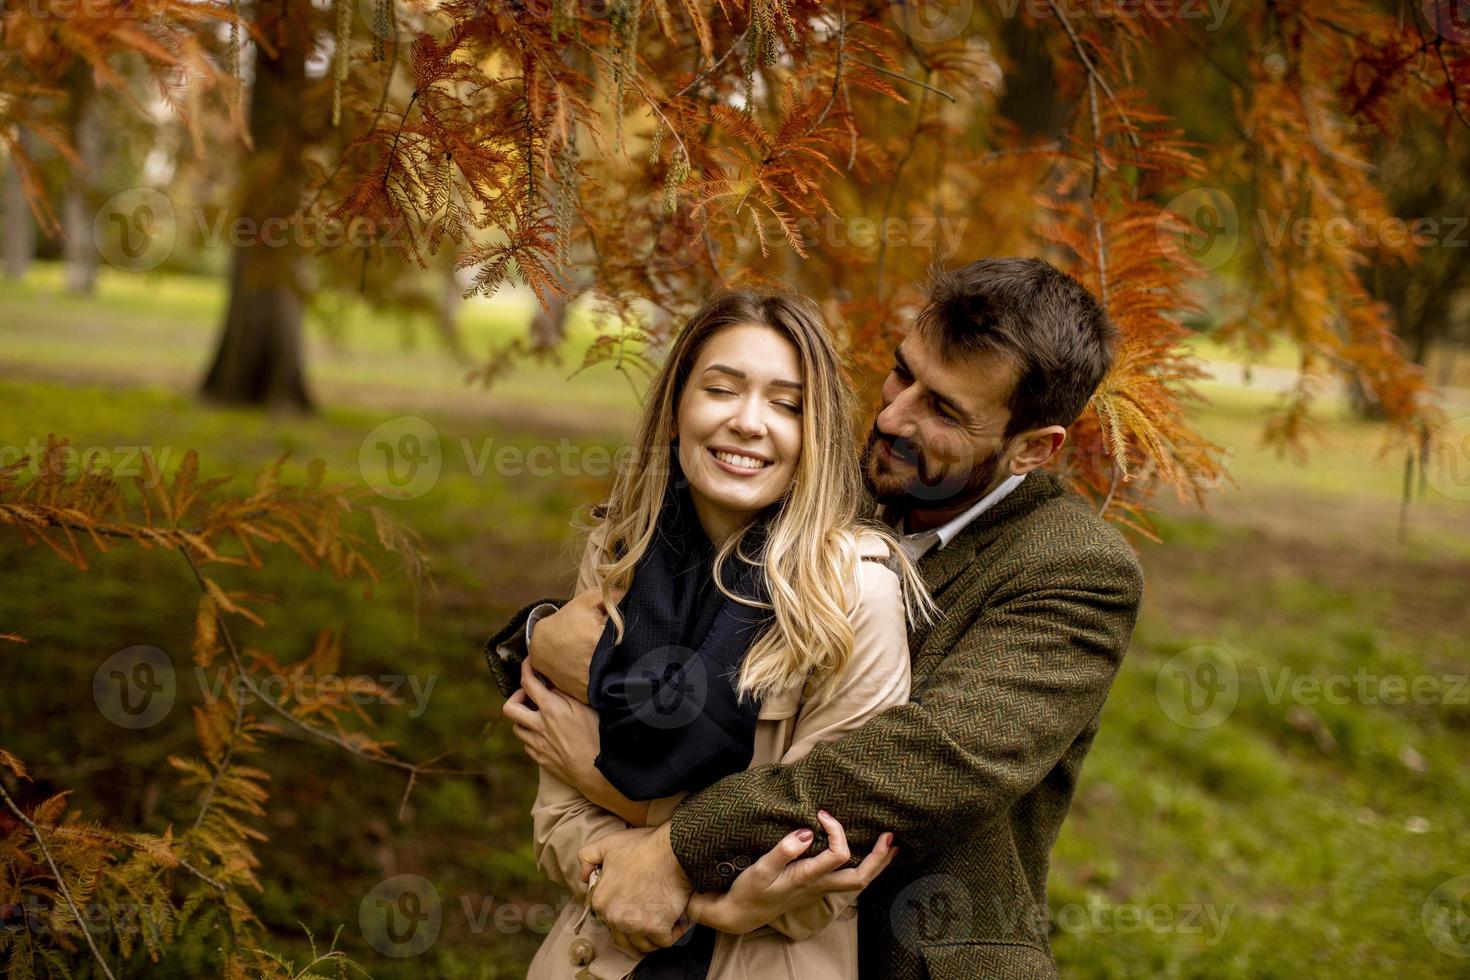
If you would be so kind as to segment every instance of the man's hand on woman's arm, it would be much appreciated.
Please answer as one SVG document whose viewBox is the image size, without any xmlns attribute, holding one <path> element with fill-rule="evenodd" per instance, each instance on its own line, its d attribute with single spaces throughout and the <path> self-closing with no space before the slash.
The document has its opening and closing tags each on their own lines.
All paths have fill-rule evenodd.
<svg viewBox="0 0 1470 980">
<path fill-rule="evenodd" d="M 818 815 L 831 846 L 811 858 L 801 858 L 814 837 L 809 828 L 794 830 L 773 849 L 737 876 L 728 893 L 694 893 L 670 845 L 669 824 L 608 834 L 581 850 L 583 880 L 589 879 L 593 868 L 602 868 L 599 882 L 592 899 L 593 909 L 609 927 L 615 942 L 628 953 L 644 953 L 674 944 L 694 921 L 728 933 L 744 933 L 768 924 L 786 913 L 833 893 L 862 891 L 890 864 L 897 851 L 890 834 L 882 834 L 875 849 L 855 868 L 846 868 L 850 858 L 842 825 L 824 812 Z"/>
<path fill-rule="evenodd" d="M 549 680 L 558 690 L 582 703 L 587 704 L 591 658 L 607 621 L 607 610 L 597 589 L 587 589 L 576 595 L 555 612 L 538 619 L 530 633 L 529 660 L 538 672 Z"/>
</svg>

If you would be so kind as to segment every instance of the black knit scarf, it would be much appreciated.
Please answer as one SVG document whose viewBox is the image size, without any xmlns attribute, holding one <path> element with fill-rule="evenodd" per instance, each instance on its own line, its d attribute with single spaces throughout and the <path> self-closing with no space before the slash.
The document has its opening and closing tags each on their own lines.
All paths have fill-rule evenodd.
<svg viewBox="0 0 1470 980">
<path fill-rule="evenodd" d="M 631 800 L 647 800 L 699 789 L 748 766 L 753 756 L 759 701 L 737 696 L 736 681 L 744 657 L 771 621 L 770 611 L 743 605 L 726 596 L 713 582 L 714 549 L 698 520 L 675 447 L 670 454 L 670 481 L 653 539 L 636 566 L 629 590 L 620 603 L 625 633 L 618 643 L 610 620 L 593 654 L 589 670 L 589 703 L 600 715 L 601 752 L 595 764 L 614 787 Z M 768 593 L 762 568 L 733 555 L 722 564 L 722 580 L 730 593 L 765 603 Z M 756 558 L 765 544 L 765 522 L 750 528 L 740 550 Z"/>
</svg>

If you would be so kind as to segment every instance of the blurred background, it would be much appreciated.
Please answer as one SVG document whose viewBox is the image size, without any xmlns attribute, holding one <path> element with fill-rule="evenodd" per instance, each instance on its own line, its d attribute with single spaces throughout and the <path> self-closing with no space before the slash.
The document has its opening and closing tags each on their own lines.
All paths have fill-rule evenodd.
<svg viewBox="0 0 1470 980">
<path fill-rule="evenodd" d="M 1138 547 L 1149 593 L 1050 871 L 1051 939 L 1064 977 L 1470 976 L 1470 613 L 1470 67 L 1470 13 L 1462 2 L 1262 4 L 675 3 L 409 4 L 44 4 L 5 11 L 0 493 L 0 963 L 11 976 L 334 975 L 350 959 L 373 977 L 519 977 L 564 899 L 534 867 L 528 820 L 536 773 L 504 725 L 480 648 L 513 610 L 571 586 L 577 514 L 607 491 L 651 366 L 686 312 L 718 284 L 790 284 L 819 300 L 851 360 L 865 407 L 933 267 L 998 254 L 1041 255 L 1085 279 L 1124 331 L 1123 355 L 1058 466 Z"/>
</svg>

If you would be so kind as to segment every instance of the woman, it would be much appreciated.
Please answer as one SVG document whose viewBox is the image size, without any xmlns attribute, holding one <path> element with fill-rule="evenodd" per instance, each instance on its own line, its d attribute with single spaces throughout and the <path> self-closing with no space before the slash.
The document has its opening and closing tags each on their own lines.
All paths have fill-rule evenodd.
<svg viewBox="0 0 1470 980">
<path fill-rule="evenodd" d="M 835 351 L 812 304 L 798 296 L 733 292 L 716 296 L 696 312 L 675 342 L 651 389 L 638 429 L 633 460 L 621 473 L 588 538 L 576 590 L 599 590 L 609 621 L 593 656 L 587 695 L 595 714 L 524 673 L 527 682 L 503 709 L 542 771 L 533 816 L 537 864 L 574 894 L 532 962 L 531 979 L 706 976 L 711 980 L 856 978 L 856 894 L 836 894 L 737 932 L 721 896 L 697 895 L 686 913 L 697 925 L 675 946 L 644 957 L 620 950 L 609 932 L 587 916 L 578 850 L 609 832 L 664 822 L 685 794 L 750 765 L 796 761 L 818 741 L 834 739 L 910 694 L 905 610 L 924 615 L 928 603 L 914 570 L 885 529 L 858 518 L 863 501 L 848 389 Z M 568 751 L 537 734 L 535 695 L 547 710 L 582 711 L 585 750 Z M 823 816 L 828 834 L 841 832 Z"/>
</svg>

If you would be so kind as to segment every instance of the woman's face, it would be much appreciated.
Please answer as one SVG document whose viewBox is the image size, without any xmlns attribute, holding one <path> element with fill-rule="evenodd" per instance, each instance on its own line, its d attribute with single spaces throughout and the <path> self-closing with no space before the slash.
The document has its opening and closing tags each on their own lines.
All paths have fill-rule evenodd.
<svg viewBox="0 0 1470 980">
<path fill-rule="evenodd" d="M 742 324 L 722 328 L 705 342 L 678 402 L 676 420 L 680 463 L 690 482 L 695 507 L 705 531 L 715 542 L 782 497 L 791 485 L 802 448 L 802 374 L 798 350 L 785 334 L 759 324 Z"/>
</svg>

